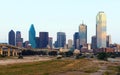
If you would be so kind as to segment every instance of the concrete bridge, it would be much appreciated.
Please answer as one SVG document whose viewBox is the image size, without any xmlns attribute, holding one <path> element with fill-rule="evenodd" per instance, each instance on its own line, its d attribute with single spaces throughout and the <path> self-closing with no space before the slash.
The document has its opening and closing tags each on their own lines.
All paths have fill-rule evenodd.
<svg viewBox="0 0 120 75">
<path fill-rule="evenodd" d="M 43 51 L 48 53 L 53 51 L 58 52 L 60 50 L 58 49 L 47 49 L 49 48 L 43 49 L 38 49 L 30 48 L 26 49 L 28 48 L 23 48 L 11 45 L 5 44 L 0 44 L 0 55 L 14 56 L 19 56 L 17 55 L 23 51 L 24 50 L 26 50 L 37 51 L 35 52 L 39 51 Z"/>
<path fill-rule="evenodd" d="M 10 45 L 4 44 L 0 44 L 0 55 L 15 56 L 18 56 L 18 52 L 19 53 L 23 50 L 27 50 L 24 48 L 22 48 Z"/>
</svg>

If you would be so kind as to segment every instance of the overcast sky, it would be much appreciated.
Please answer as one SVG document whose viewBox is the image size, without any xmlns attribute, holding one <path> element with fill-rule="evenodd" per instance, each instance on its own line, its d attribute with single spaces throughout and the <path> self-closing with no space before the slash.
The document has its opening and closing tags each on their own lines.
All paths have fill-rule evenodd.
<svg viewBox="0 0 120 75">
<path fill-rule="evenodd" d="M 96 29 L 96 16 L 99 11 L 103 11 L 106 13 L 107 19 L 107 34 L 110 34 L 112 37 L 112 42 L 120 43 L 120 18 L 120 0 L 0 0 L 0 42 L 8 42 L 8 33 L 12 28 L 15 32 L 17 31 L 21 31 L 22 36 L 24 39 L 24 41 L 28 40 L 28 32 L 31 24 L 34 24 L 36 32 L 36 36 L 38 36 L 39 32 L 43 31 L 47 31 L 52 38 L 53 36 L 54 42 L 56 39 L 56 33 L 60 31 L 65 32 L 66 32 L 67 40 L 69 39 L 73 39 L 73 34 L 78 31 L 78 26 L 84 21 L 88 28 L 88 41 L 90 44 L 91 40 L 91 36 L 95 35 Z"/>
</svg>

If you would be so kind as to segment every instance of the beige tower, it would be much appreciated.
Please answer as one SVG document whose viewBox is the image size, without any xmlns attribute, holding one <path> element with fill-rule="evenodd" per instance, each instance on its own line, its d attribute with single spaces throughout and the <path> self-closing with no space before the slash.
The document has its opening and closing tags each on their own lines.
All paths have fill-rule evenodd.
<svg viewBox="0 0 120 75">
<path fill-rule="evenodd" d="M 97 48 L 106 48 L 106 17 L 105 13 L 101 11 L 101 12 L 98 13 L 96 17 L 96 29 L 97 43 Z"/>
<path fill-rule="evenodd" d="M 68 49 L 72 48 L 72 39 L 69 39 L 68 42 Z"/>
</svg>

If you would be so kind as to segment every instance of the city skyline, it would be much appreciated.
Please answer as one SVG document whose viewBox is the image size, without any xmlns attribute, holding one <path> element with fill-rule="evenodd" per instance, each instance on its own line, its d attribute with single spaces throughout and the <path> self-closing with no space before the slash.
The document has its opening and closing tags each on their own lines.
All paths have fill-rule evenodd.
<svg viewBox="0 0 120 75">
<path fill-rule="evenodd" d="M 120 7 L 119 2 L 118 0 L 116 1 L 106 1 L 100 0 L 102 1 L 97 1 L 93 0 L 93 2 L 85 0 L 86 1 L 62 1 L 57 1 L 53 0 L 49 2 L 48 0 L 42 1 L 36 0 L 34 1 L 30 0 L 22 1 L 24 0 L 19 1 L 15 1 L 15 0 L 8 2 L 10 1 L 5 0 L 0 3 L 2 13 L 1 11 L 0 17 L 1 15 L 1 20 L 0 25 L 2 26 L 0 30 L 0 36 L 3 36 L 0 38 L 0 42 L 8 42 L 8 36 L 7 38 L 8 33 L 11 29 L 15 31 L 21 31 L 21 35 L 23 39 L 24 37 L 24 41 L 28 40 L 28 31 L 31 24 L 34 24 L 36 31 L 37 36 L 39 36 L 39 32 L 44 31 L 49 32 L 51 38 L 52 36 L 53 38 L 53 40 L 56 41 L 56 33 L 61 31 L 66 33 L 67 39 L 73 39 L 73 34 L 78 31 L 78 27 L 84 20 L 84 24 L 86 24 L 88 29 L 88 43 L 92 42 L 91 41 L 91 38 L 94 34 L 95 36 L 96 26 L 95 19 L 96 15 L 99 11 L 103 11 L 106 13 L 107 17 L 107 34 L 110 35 L 113 43 L 120 43 L 119 39 L 120 37 L 117 33 L 119 30 L 119 13 L 120 11 L 116 8 L 119 7 Z M 48 3 L 45 2 L 47 1 Z M 96 5 L 97 3 L 97 7 Z M 8 6 L 5 6 L 6 5 Z M 88 6 L 85 6 L 86 5 Z M 85 7 L 82 7 L 83 6 Z M 89 9 L 90 8 L 92 9 Z M 5 16 L 2 16 L 3 15 Z M 2 34 L 3 33 L 5 34 Z"/>
</svg>

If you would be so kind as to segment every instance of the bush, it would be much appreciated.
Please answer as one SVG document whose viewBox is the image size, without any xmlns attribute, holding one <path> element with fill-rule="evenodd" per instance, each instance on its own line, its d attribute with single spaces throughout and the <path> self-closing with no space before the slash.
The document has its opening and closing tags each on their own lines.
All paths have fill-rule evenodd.
<svg viewBox="0 0 120 75">
<path fill-rule="evenodd" d="M 101 52 L 97 54 L 97 58 L 101 60 L 107 60 L 107 56 L 108 58 L 107 53 L 103 52 Z"/>
<path fill-rule="evenodd" d="M 112 55 L 109 57 L 114 58 L 115 58 L 115 55 Z"/>
</svg>

